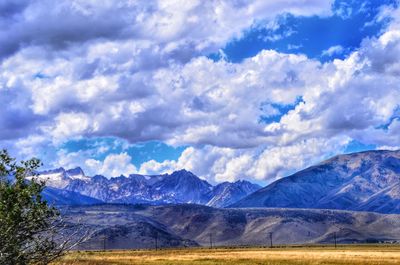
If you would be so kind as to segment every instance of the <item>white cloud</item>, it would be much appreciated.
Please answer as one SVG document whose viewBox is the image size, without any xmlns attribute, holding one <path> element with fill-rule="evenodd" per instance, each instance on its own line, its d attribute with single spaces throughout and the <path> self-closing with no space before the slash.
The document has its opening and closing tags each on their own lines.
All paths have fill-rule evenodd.
<svg viewBox="0 0 400 265">
<path fill-rule="evenodd" d="M 265 102 L 287 104 L 294 102 L 303 92 L 306 85 L 312 85 L 319 77 L 310 78 L 308 73 L 317 71 L 320 66 L 319 62 L 308 60 L 305 56 L 285 55 L 272 51 L 264 51 L 256 56 L 245 61 L 241 64 L 234 64 L 223 61 L 215 62 L 204 57 L 195 58 L 185 65 L 175 65 L 171 67 L 150 71 L 139 72 L 129 76 L 129 69 L 135 59 L 128 61 L 116 71 L 110 70 L 112 74 L 98 74 L 84 80 L 76 79 L 75 73 L 81 59 L 53 61 L 51 66 L 44 63 L 38 63 L 44 67 L 27 74 L 24 68 L 19 69 L 22 59 L 18 56 L 7 60 L 7 64 L 15 65 L 15 75 L 21 72 L 30 77 L 24 80 L 24 86 L 31 89 L 32 99 L 31 109 L 35 115 L 46 116 L 46 124 L 41 127 L 44 133 L 52 135 L 55 141 L 61 141 L 78 135 L 85 136 L 107 136 L 112 135 L 127 139 L 133 142 L 151 140 L 165 140 L 173 144 L 196 143 L 242 147 L 255 146 L 266 140 L 258 120 L 261 115 L 271 115 L 260 108 Z M 32 78 L 36 72 L 39 72 L 50 78 Z M 98 62 L 110 59 L 106 56 L 97 58 Z M 241 135 L 252 135 L 245 142 Z M 65 73 L 63 69 L 72 69 Z M 110 63 L 105 64 L 110 67 Z"/>
<path fill-rule="evenodd" d="M 52 167 L 63 167 L 69 169 L 77 167 L 82 167 L 84 171 L 87 176 L 102 175 L 108 178 L 115 177 L 122 175 L 129 176 L 127 175 L 137 173 L 137 169 L 132 163 L 132 157 L 125 152 L 117 153 L 109 153 L 105 158 L 101 160 L 93 159 L 96 155 L 96 149 L 91 149 L 83 151 L 69 152 L 65 149 L 61 149 L 55 154 L 57 157 Z"/>
<path fill-rule="evenodd" d="M 295 15 L 329 15 L 332 1 L 328 0 L 321 1 L 317 0 L 261 1 L 173 1 L 156 0 L 144 1 L 121 1 L 117 2 L 109 0 L 100 2 L 94 1 L 73 0 L 57 1 L 46 0 L 33 2 L 27 1 L 8 16 L 4 16 L 0 21 L 0 25 L 6 25 L 0 33 L 0 39 L 3 44 L 0 56 L 8 56 L 29 45 L 45 46 L 52 49 L 58 50 L 81 43 L 89 42 L 101 39 L 130 39 L 147 40 L 160 44 L 159 48 L 168 50 L 169 53 L 175 53 L 177 58 L 184 59 L 186 52 L 216 51 L 230 39 L 241 36 L 243 30 L 249 28 L 256 20 L 271 19 L 282 13 L 291 13 Z M 5 1 L 4 7 L 11 6 L 13 1 Z"/>
<path fill-rule="evenodd" d="M 380 146 L 376 148 L 378 149 L 376 150 L 388 150 L 395 151 L 400 150 L 400 146 Z"/>
<path fill-rule="evenodd" d="M 337 60 L 320 66 L 307 59 L 303 62 L 298 56 L 288 64 L 296 70 L 297 77 L 301 80 L 302 75 L 299 71 L 300 66 L 309 64 L 308 75 L 314 77 L 301 84 L 295 91 L 302 96 L 303 101 L 282 117 L 280 121 L 264 125 L 263 133 L 257 131 L 258 125 L 251 127 L 255 137 L 250 137 L 251 134 L 242 134 L 242 143 L 260 137 L 255 146 L 248 149 L 237 149 L 213 147 L 207 147 L 203 149 L 194 149 L 184 155 L 175 163 L 171 163 L 172 169 L 183 167 L 191 169 L 196 173 L 214 181 L 231 180 L 240 177 L 271 180 L 284 176 L 293 170 L 297 170 L 316 162 L 328 155 L 342 152 L 351 139 L 393 149 L 400 141 L 398 134 L 400 128 L 398 118 L 391 121 L 387 130 L 380 129 L 381 125 L 389 123 L 399 107 L 400 90 L 398 89 L 399 75 L 398 54 L 400 54 L 400 36 L 397 30 L 392 28 L 378 38 L 365 41 L 360 49 L 344 60 Z M 221 99 L 228 98 L 237 106 L 246 106 L 247 100 L 251 106 L 256 106 L 254 99 L 256 95 L 251 95 L 252 81 L 260 84 L 259 79 L 253 78 L 260 73 L 268 74 L 270 79 L 278 78 L 279 74 L 271 70 L 259 66 L 260 71 L 252 70 L 248 61 L 241 64 L 246 71 L 246 86 L 240 86 L 232 91 L 221 91 L 216 98 Z M 227 130 L 224 123 L 227 119 L 220 118 L 217 126 L 210 130 L 202 125 L 197 131 L 195 126 L 183 134 L 178 134 L 181 139 L 194 139 L 198 140 L 207 135 L 209 139 L 218 139 L 219 135 L 227 137 L 232 147 L 238 138 L 230 134 L 231 130 Z M 264 84 L 263 88 L 270 92 L 268 99 L 278 103 L 280 98 L 273 98 L 275 87 Z M 260 62 L 260 58 L 274 58 L 273 53 L 263 53 L 250 60 Z M 241 95 L 240 99 L 230 96 L 241 91 L 240 87 L 245 87 L 248 97 Z M 278 70 L 283 57 L 273 63 Z M 240 112 L 232 117 L 238 117 L 247 111 L 245 107 Z M 231 84 L 239 79 L 231 77 Z M 263 94 L 255 88 L 257 96 Z M 281 96 L 282 92 L 277 91 L 276 95 Z M 207 119 L 212 119 L 215 111 Z M 218 143 L 225 143 L 222 138 Z M 295 98 L 296 92 L 290 98 Z M 214 155 L 210 161 L 210 154 Z M 252 116 L 251 112 L 246 115 Z"/>
<path fill-rule="evenodd" d="M 27 156 L 38 150 L 48 150 L 47 158 L 57 153 L 52 164 L 67 167 L 84 163 L 90 173 L 111 176 L 136 172 L 155 173 L 184 168 L 212 181 L 232 180 L 243 178 L 271 180 L 320 160 L 328 154 L 340 152 L 351 139 L 382 146 L 399 146 L 399 121 L 393 118 L 399 106 L 400 40 L 400 24 L 397 19 L 398 9 L 385 10 L 382 15 L 394 18 L 380 37 L 364 40 L 360 48 L 343 60 L 336 60 L 324 64 L 301 55 L 284 54 L 267 49 L 239 63 L 211 60 L 201 55 L 217 51 L 230 39 L 238 37 L 258 20 L 272 21 L 276 15 L 289 12 L 299 15 L 329 14 L 331 1 L 259 1 L 249 2 L 173 1 L 123 2 L 105 1 L 101 6 L 95 1 L 78 1 L 63 1 L 55 8 L 45 12 L 41 9 L 42 5 L 52 6 L 53 1 L 30 2 L 15 9 L 20 19 L 0 18 L 0 25 L 9 25 L 0 32 L 0 42 L 4 42 L 0 72 L 0 102 L 2 106 L 0 118 L 0 139 Z M 150 140 L 164 141 L 173 145 L 190 145 L 177 161 L 146 162 L 137 170 L 131 163 L 127 153 L 111 154 L 102 161 L 93 159 L 94 152 L 73 152 L 57 151 L 62 143 L 76 137 L 109 137 L 118 137 L 134 143 Z M 302 101 L 286 113 L 273 106 L 294 104 L 300 97 Z M 260 122 L 260 115 L 270 116 L 283 115 L 274 122 Z M 325 51 L 327 55 L 343 51 L 343 47 L 335 46 Z M 96 153 L 108 153 L 106 146 L 99 146 Z M 34 28 L 43 29 L 42 34 L 35 34 Z M 382 124 L 389 124 L 387 130 L 380 129 Z M 11 144 L 10 139 L 15 139 L 16 144 Z M 59 17 L 65 18 L 59 23 Z"/>
<path fill-rule="evenodd" d="M 131 163 L 132 158 L 126 153 L 122 153 L 118 154 L 111 154 L 106 157 L 103 161 L 92 159 L 87 159 L 84 163 L 85 167 L 88 171 L 90 175 L 99 174 L 103 175 L 107 177 L 116 177 L 122 175 L 128 176 L 130 174 L 137 172 L 136 167 Z"/>
<path fill-rule="evenodd" d="M 230 39 L 241 36 L 242 32 L 261 20 L 272 21 L 277 15 L 289 12 L 298 15 L 329 15 L 331 1 L 255 1 L 251 2 L 157 1 L 138 2 L 124 1 L 104 1 L 100 4 L 95 1 L 61 1 L 57 2 L 45 0 L 37 2 L 22 1 L 17 4 L 13 1 L 2 2 L 1 8 L 6 15 L 0 18 L 1 31 L 0 40 L 3 45 L 0 54 L 0 88 L 7 93 L 0 95 L 0 102 L 9 102 L 0 117 L 1 139 L 27 137 L 31 134 L 51 135 L 56 143 L 80 134 L 84 136 L 111 135 L 128 139 L 133 142 L 157 139 L 174 141 L 174 130 L 187 131 L 187 141 L 192 143 L 190 126 L 200 130 L 193 122 L 207 115 L 214 109 L 222 107 L 220 115 L 230 111 L 222 106 L 227 100 L 219 100 L 218 96 L 225 95 L 229 86 L 241 84 L 223 84 L 218 78 L 230 78 L 230 70 L 242 71 L 239 67 L 227 65 L 214 65 L 199 55 L 218 51 Z M 220 75 L 205 83 L 201 79 L 213 72 L 195 68 L 208 66 L 214 69 L 221 67 Z M 203 141 L 207 134 L 215 132 L 214 124 L 206 124 L 198 140 Z M 175 90 L 181 81 L 189 82 L 181 85 L 203 86 L 193 91 Z M 231 112 L 228 117 L 234 122 L 248 118 Z M 198 80 L 191 80 L 190 74 L 199 69 L 204 76 L 198 76 Z M 183 126 L 176 113 L 183 113 L 188 126 Z M 212 85 L 217 87 L 213 92 Z M 189 61 L 188 67 L 183 66 Z"/>
<path fill-rule="evenodd" d="M 332 46 L 326 50 L 322 51 L 322 56 L 329 56 L 338 55 L 342 54 L 345 50 L 343 46 L 339 45 L 335 45 L 337 46 Z"/>
<path fill-rule="evenodd" d="M 43 129 L 50 131 L 50 133 L 54 138 L 57 141 L 79 136 L 83 134 L 88 131 L 95 131 L 97 126 L 95 122 L 90 120 L 90 118 L 87 114 L 83 113 L 60 113 L 55 119 L 56 122 L 53 128 L 49 127 Z"/>
<path fill-rule="evenodd" d="M 169 173 L 184 168 L 193 172 L 203 178 L 213 183 L 225 181 L 233 181 L 241 179 L 249 179 L 255 181 L 263 180 L 269 182 L 287 175 L 301 169 L 319 162 L 324 158 L 343 152 L 344 146 L 351 140 L 347 137 L 337 137 L 328 140 L 323 138 L 313 138 L 288 146 L 264 147 L 245 149 L 236 149 L 207 146 L 200 148 L 189 147 L 185 150 L 177 161 L 171 161 L 169 160 L 159 163 L 153 160 L 142 164 L 138 172 L 144 174 Z"/>
</svg>

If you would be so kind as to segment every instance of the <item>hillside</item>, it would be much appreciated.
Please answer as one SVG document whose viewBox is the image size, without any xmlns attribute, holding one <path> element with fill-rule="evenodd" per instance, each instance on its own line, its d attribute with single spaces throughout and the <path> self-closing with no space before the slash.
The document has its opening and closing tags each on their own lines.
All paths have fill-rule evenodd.
<svg viewBox="0 0 400 265">
<path fill-rule="evenodd" d="M 157 237 L 159 246 L 166 247 L 192 245 L 201 245 L 208 246 L 210 241 L 210 234 L 214 245 L 270 245 L 269 236 L 271 232 L 274 244 L 333 243 L 335 232 L 339 243 L 359 243 L 385 241 L 392 242 L 400 239 L 400 216 L 395 214 L 387 215 L 374 213 L 331 210 L 304 209 L 220 209 L 197 205 L 184 205 L 151 206 L 129 205 L 114 205 L 76 206 L 63 209 L 64 214 L 71 223 L 83 223 L 96 231 L 96 236 L 86 244 L 85 248 L 102 248 L 100 238 L 106 237 L 107 248 L 153 248 Z"/>
<path fill-rule="evenodd" d="M 384 213 L 400 213 L 400 151 L 370 151 L 336 156 L 321 163 L 279 180 L 231 205 L 231 207 L 269 207 L 302 208 L 336 209 L 366 211 L 374 211 Z"/>
</svg>

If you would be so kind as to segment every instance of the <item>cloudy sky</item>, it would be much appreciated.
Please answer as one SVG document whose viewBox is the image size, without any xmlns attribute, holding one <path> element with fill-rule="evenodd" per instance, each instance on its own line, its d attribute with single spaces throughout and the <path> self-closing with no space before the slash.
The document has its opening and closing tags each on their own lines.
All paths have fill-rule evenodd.
<svg viewBox="0 0 400 265">
<path fill-rule="evenodd" d="M 46 168 L 81 166 L 88 175 L 101 174 L 110 177 L 137 172 L 145 174 L 162 173 L 184 168 L 212 182 L 230 181 L 245 179 L 265 184 L 336 154 L 372 149 L 396 149 L 400 144 L 400 10 L 398 0 L 256 0 L 252 1 L 242 0 L 158 0 L 135 1 L 95 0 L 1 0 L 0 5 L 0 148 L 6 148 L 20 160 L 34 156 L 42 159 Z"/>
</svg>

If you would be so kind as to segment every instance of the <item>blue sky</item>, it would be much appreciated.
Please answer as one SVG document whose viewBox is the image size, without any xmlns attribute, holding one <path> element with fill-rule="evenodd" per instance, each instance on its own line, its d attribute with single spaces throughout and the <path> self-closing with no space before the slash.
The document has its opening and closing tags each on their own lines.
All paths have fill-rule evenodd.
<svg viewBox="0 0 400 265">
<path fill-rule="evenodd" d="M 76 152 L 95 149 L 99 146 L 107 147 L 108 149 L 93 156 L 93 157 L 100 160 L 104 160 L 109 154 L 125 152 L 132 157 L 131 161 L 137 168 L 143 163 L 150 160 L 154 160 L 158 162 L 162 162 L 166 160 L 177 160 L 186 148 L 186 146 L 176 146 L 178 147 L 171 146 L 159 141 L 150 141 L 136 144 L 132 144 L 113 138 L 84 138 L 82 139 L 72 140 L 65 143 L 62 147 L 64 149 L 68 152 Z"/>
<path fill-rule="evenodd" d="M 246 31 L 243 37 L 229 42 L 222 50 L 225 55 L 227 60 L 234 62 L 239 62 L 246 58 L 254 56 L 261 50 L 266 49 L 272 49 L 283 53 L 304 54 L 310 58 L 316 59 L 325 62 L 336 58 L 343 59 L 350 53 L 358 48 L 364 39 L 378 36 L 388 21 L 384 20 L 378 22 L 374 21 L 382 6 L 391 5 L 396 5 L 396 0 L 346 1 L 342 1 L 335 1 L 332 7 L 333 15 L 324 17 L 318 16 L 295 16 L 291 14 L 284 14 L 276 18 L 278 26 L 272 29 L 268 27 L 268 22 L 262 21 Z M 332 54 L 325 54 L 323 53 L 333 46 L 340 46 L 344 49 Z M 219 58 L 219 54 L 215 54 L 211 58 Z"/>
<path fill-rule="evenodd" d="M 156 174 L 185 168 L 213 182 L 247 179 L 261 183 L 266 183 L 336 154 L 375 149 L 396 149 L 400 143 L 397 134 L 399 119 L 397 97 L 399 92 L 397 56 L 398 52 L 399 9 L 397 0 L 335 1 L 249 1 L 197 2 L 151 1 L 133 4 L 123 0 L 117 5 L 111 1 L 96 5 L 81 1 L 6 2 L 0 5 L 0 24 L 9 26 L 0 32 L 0 103 L 4 105 L 0 118 L 0 145 L 22 158 L 40 156 L 46 168 L 81 166 L 89 174 L 127 174 L 131 173 Z M 49 5 L 54 7 L 47 12 Z"/>
</svg>

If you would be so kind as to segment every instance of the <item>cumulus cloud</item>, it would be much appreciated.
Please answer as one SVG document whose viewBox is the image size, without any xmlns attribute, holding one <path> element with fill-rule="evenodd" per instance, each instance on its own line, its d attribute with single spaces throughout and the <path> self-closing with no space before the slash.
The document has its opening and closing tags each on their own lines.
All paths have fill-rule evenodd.
<svg viewBox="0 0 400 265">
<path fill-rule="evenodd" d="M 322 56 L 331 56 L 341 54 L 345 51 L 343 50 L 345 50 L 343 46 L 339 45 L 334 45 L 336 46 L 331 46 L 331 47 L 323 51 L 322 52 Z"/>
<path fill-rule="evenodd" d="M 102 175 L 108 178 L 115 177 L 122 175 L 128 176 L 130 174 L 137 173 L 137 169 L 132 163 L 132 157 L 125 152 L 117 153 L 110 153 L 102 159 L 94 159 L 98 154 L 99 148 L 93 148 L 95 149 L 82 150 L 74 152 L 68 151 L 64 149 L 57 150 L 53 155 L 57 157 L 56 158 L 51 166 L 54 167 L 63 167 L 68 169 L 77 167 L 81 167 L 84 171 L 87 176 Z"/>
<path fill-rule="evenodd" d="M 0 52 L 0 57 L 5 57 L 13 54 L 19 50 L 33 45 L 38 46 L 44 46 L 57 50 L 64 49 L 73 45 L 100 40 L 131 39 L 148 40 L 159 44 L 159 48 L 164 49 L 178 59 L 185 59 L 190 53 L 216 49 L 232 38 L 241 36 L 241 31 L 251 26 L 257 20 L 272 18 L 279 14 L 288 12 L 298 15 L 329 14 L 331 1 L 304 0 L 300 1 L 255 1 L 251 2 L 243 1 L 122 1 L 117 2 L 109 0 L 99 3 L 98 1 L 68 0 L 55 2 L 50 0 L 40 1 L 13 1 L 5 0 L 0 7 L 0 12 L 5 15 L 0 18 L 0 25 L 8 25 L 0 30 L 0 41 L 2 45 Z"/>
<path fill-rule="evenodd" d="M 138 171 L 143 174 L 153 174 L 163 172 L 169 173 L 179 169 L 183 168 L 193 171 L 201 177 L 213 183 L 225 181 L 235 181 L 240 179 L 263 180 L 270 182 L 285 176 L 298 170 L 319 162 L 323 159 L 338 153 L 343 152 L 343 147 L 349 142 L 350 138 L 346 137 L 337 137 L 332 139 L 316 138 L 312 138 L 292 145 L 271 147 L 263 147 L 247 149 L 236 149 L 207 146 L 200 148 L 189 147 L 185 150 L 177 161 L 172 161 L 168 160 L 160 163 L 153 160 L 143 163 Z"/>
<path fill-rule="evenodd" d="M 110 154 L 102 161 L 97 160 L 93 159 L 89 159 L 84 162 L 86 168 L 89 169 L 89 174 L 92 173 L 92 176 L 96 171 L 96 174 L 99 174 L 110 177 L 116 177 L 122 175 L 126 176 L 132 173 L 136 173 L 136 168 L 131 162 L 132 158 L 126 153 L 121 153 L 119 154 Z"/>
<path fill-rule="evenodd" d="M 5 79 L 22 74 L 18 78 L 26 77 L 21 86 L 32 93 L 30 110 L 34 115 L 46 117 L 49 122 L 40 127 L 46 133 L 50 132 L 56 142 L 76 135 L 89 136 L 103 136 L 114 135 L 134 142 L 150 140 L 166 140 L 173 144 L 207 144 L 242 147 L 255 146 L 266 139 L 257 118 L 267 113 L 260 109 L 260 105 L 270 102 L 285 104 L 293 103 L 303 92 L 307 84 L 311 85 L 317 81 L 318 76 L 310 78 L 308 72 L 319 71 L 320 63 L 312 61 L 301 55 L 286 55 L 271 51 L 264 51 L 240 64 L 234 64 L 223 61 L 215 62 L 205 57 L 197 57 L 186 64 L 128 75 L 133 59 L 121 65 L 115 62 L 117 69 L 112 70 L 107 74 L 97 74 L 89 79 L 77 80 L 74 74 L 75 61 L 59 59 L 48 65 L 44 62 L 34 62 L 42 68 L 33 68 L 27 74 L 26 65 L 35 64 L 27 59 L 23 65 L 21 55 L 8 59 L 6 65 L 13 65 L 13 74 L 5 74 Z M 97 61 L 109 60 L 108 55 L 101 54 Z M 39 78 L 35 77 L 35 72 L 39 72 L 46 77 Z M 106 62 L 107 67 L 113 67 L 111 62 Z M 240 135 L 248 135 L 253 136 L 244 138 Z"/>
<path fill-rule="evenodd" d="M 292 169 L 299 169 L 316 162 L 328 154 L 340 153 L 352 138 L 363 142 L 377 145 L 381 148 L 393 149 L 397 147 L 400 140 L 398 136 L 400 126 L 397 117 L 399 106 L 397 99 L 400 95 L 397 57 L 400 46 L 399 30 L 389 26 L 390 29 L 379 37 L 364 41 L 360 49 L 343 60 L 338 60 L 311 68 L 313 73 L 322 78 L 317 78 L 299 90 L 303 100 L 294 109 L 283 115 L 278 122 L 269 123 L 264 126 L 264 140 L 270 146 L 261 151 L 261 155 L 254 155 L 255 148 L 243 154 L 243 150 L 234 150 L 220 155 L 221 159 L 216 158 L 211 162 L 207 159 L 201 159 L 212 153 L 212 148 L 205 148 L 201 150 L 192 151 L 191 159 L 185 154 L 175 163 L 171 163 L 172 169 L 183 165 L 197 171 L 214 180 L 227 179 L 242 177 L 257 179 L 273 179 L 284 176 Z M 196 167 L 182 161 L 197 161 Z M 143 169 L 151 168 L 152 164 L 145 164 Z M 194 155 L 202 151 L 207 153 L 199 156 Z M 231 169 L 230 163 L 234 164 L 237 171 Z M 245 161 L 251 161 L 247 167 Z M 206 170 L 196 169 L 197 166 Z M 220 174 L 216 169 L 222 169 Z M 164 162 L 164 168 L 168 163 Z M 251 159 L 247 160 L 248 155 Z"/>
<path fill-rule="evenodd" d="M 103 1 L 101 5 L 94 1 L 60 1 L 56 8 L 42 8 L 54 5 L 55 1 L 8 1 L 0 5 L 1 19 L 0 26 L 0 56 L 2 60 L 0 66 L 0 142 L 27 156 L 39 151 L 54 165 L 85 167 L 89 174 L 102 174 L 109 176 L 139 172 L 147 174 L 165 172 L 185 168 L 213 182 L 243 178 L 269 181 L 316 162 L 330 154 L 341 152 L 352 139 L 380 146 L 399 146 L 399 124 L 396 114 L 398 110 L 400 61 L 400 29 L 397 17 L 398 9 L 383 9 L 381 17 L 391 17 L 392 21 L 381 35 L 364 41 L 359 49 L 344 59 L 325 63 L 310 59 L 303 55 L 284 54 L 267 49 L 239 63 L 231 63 L 224 60 L 214 61 L 204 56 L 210 52 L 216 52 L 233 38 L 237 38 L 258 20 L 267 20 L 288 11 L 296 15 L 324 15 L 330 12 L 330 1 L 212 1 L 165 1 L 129 2 Z M 106 137 L 118 137 L 133 143 L 156 140 L 175 145 L 189 145 L 177 161 L 158 162 L 151 160 L 137 168 L 132 165 L 130 156 L 123 152 L 110 154 L 102 159 L 95 159 L 94 150 L 83 152 L 66 152 L 61 146 L 68 139 Z M 327 55 L 340 52 L 341 47 L 337 46 L 326 50 Z M 278 106 L 294 106 L 286 110 Z M 275 117 L 270 120 L 259 117 Z"/>
<path fill-rule="evenodd" d="M 40 128 L 47 130 L 57 130 L 66 114 L 86 113 L 97 122 L 109 121 L 95 135 L 114 135 L 125 138 L 129 136 L 131 141 L 170 138 L 162 133 L 177 126 L 180 121 L 173 119 L 177 110 L 168 110 L 167 104 L 174 104 L 186 95 L 176 93 L 172 103 L 165 100 L 167 89 L 153 86 L 153 81 L 163 82 L 162 69 L 170 69 L 166 78 L 170 78 L 168 85 L 178 85 L 179 81 L 170 77 L 177 73 L 174 69 L 200 55 L 219 50 L 230 39 L 241 36 L 242 32 L 259 20 L 272 20 L 277 15 L 288 12 L 298 15 L 329 15 L 331 1 L 316 1 L 312 0 L 275 2 L 256 1 L 252 2 L 154 1 L 141 2 L 121 1 L 117 3 L 110 1 L 76 1 L 3 1 L 0 9 L 5 15 L 0 18 L 0 40 L 2 44 L 0 55 L 3 59 L 1 66 L 0 87 L 4 92 L 13 91 L 12 97 L 20 101 L 24 98 L 23 106 L 9 105 L 2 115 L 2 129 L 3 138 L 18 138 Z M 167 116 L 162 125 L 153 120 L 161 111 Z M 130 118 L 128 129 L 119 124 L 122 116 Z M 201 100 L 193 100 L 192 107 L 202 107 L 205 103 Z M 11 130 L 26 125 L 26 130 Z M 104 111 L 104 105 L 110 106 L 110 110 Z M 59 132 L 53 136 L 62 136 Z"/>
</svg>

